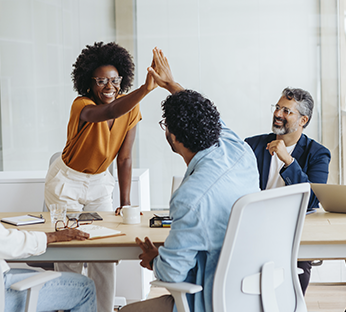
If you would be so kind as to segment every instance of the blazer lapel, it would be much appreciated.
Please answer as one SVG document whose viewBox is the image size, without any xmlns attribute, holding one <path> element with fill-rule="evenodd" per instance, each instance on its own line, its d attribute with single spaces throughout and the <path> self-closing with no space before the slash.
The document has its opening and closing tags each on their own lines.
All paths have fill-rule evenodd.
<svg viewBox="0 0 346 312">
<path fill-rule="evenodd" d="M 296 145 L 296 146 L 291 155 L 292 155 L 292 157 L 296 159 L 298 162 L 299 164 L 299 160 L 305 149 L 306 143 L 306 138 L 304 134 L 302 134 Z"/>
</svg>

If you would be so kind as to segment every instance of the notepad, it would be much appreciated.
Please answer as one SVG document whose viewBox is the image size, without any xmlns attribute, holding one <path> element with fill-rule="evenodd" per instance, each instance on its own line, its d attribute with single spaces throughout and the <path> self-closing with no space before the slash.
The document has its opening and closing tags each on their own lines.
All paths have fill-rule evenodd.
<svg viewBox="0 0 346 312">
<path fill-rule="evenodd" d="M 34 224 L 43 223 L 45 222 L 45 219 L 43 218 L 33 216 L 29 215 L 21 215 L 23 216 L 10 217 L 2 218 L 1 220 L 2 222 L 18 226 Z"/>
<path fill-rule="evenodd" d="M 95 239 L 107 237 L 117 236 L 126 235 L 120 232 L 122 231 L 120 231 L 116 230 L 105 227 L 92 224 L 87 224 L 89 225 L 82 225 L 77 228 L 79 230 L 89 234 L 89 239 Z"/>
</svg>

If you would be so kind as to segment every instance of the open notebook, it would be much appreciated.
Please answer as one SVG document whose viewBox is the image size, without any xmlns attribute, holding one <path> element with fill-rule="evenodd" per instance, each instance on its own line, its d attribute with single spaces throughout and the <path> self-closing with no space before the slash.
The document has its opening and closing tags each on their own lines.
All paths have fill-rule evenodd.
<svg viewBox="0 0 346 312">
<path fill-rule="evenodd" d="M 120 231 L 101 226 L 96 225 L 92 224 L 88 224 L 86 225 L 82 225 L 77 228 L 79 230 L 85 232 L 89 234 L 89 239 L 95 239 L 107 237 L 117 236 L 126 235 Z"/>
</svg>

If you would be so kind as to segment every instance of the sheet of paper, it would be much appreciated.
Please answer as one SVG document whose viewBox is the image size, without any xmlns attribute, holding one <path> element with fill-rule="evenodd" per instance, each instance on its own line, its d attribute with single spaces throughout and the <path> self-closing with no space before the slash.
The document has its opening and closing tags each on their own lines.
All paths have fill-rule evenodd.
<svg viewBox="0 0 346 312">
<path fill-rule="evenodd" d="M 82 226 L 78 227 L 78 230 L 85 232 L 89 234 L 89 239 L 94 239 L 98 238 L 114 236 L 121 235 L 121 231 L 116 230 L 100 226 L 92 224 L 87 224 L 89 225 L 80 225 Z"/>
</svg>

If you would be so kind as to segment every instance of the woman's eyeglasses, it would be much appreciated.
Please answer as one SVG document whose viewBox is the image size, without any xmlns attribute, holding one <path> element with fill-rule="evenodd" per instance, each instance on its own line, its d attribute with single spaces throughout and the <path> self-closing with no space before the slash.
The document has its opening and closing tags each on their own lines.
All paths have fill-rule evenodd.
<svg viewBox="0 0 346 312">
<path fill-rule="evenodd" d="M 67 229 L 73 229 L 77 228 L 81 225 L 85 225 L 92 224 L 93 222 L 93 220 L 88 222 L 84 222 L 82 223 L 77 220 L 71 220 L 69 219 L 66 224 L 63 220 L 58 220 L 55 224 L 55 231 L 59 231 Z"/>
<path fill-rule="evenodd" d="M 105 87 L 110 81 L 112 85 L 116 87 L 119 87 L 123 77 L 119 76 L 119 77 L 104 78 L 96 77 L 90 77 L 96 81 L 97 86 L 101 87 Z"/>
</svg>

